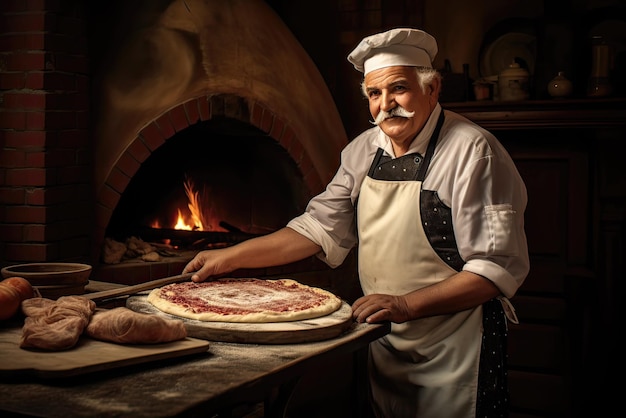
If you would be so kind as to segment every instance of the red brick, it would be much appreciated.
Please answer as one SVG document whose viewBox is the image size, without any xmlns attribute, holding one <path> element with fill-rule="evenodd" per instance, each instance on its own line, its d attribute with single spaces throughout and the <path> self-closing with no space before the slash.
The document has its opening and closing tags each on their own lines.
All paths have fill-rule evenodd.
<svg viewBox="0 0 626 418">
<path fill-rule="evenodd" d="M 31 224 L 29 225 L 25 225 L 23 234 L 23 241 L 30 242 L 46 242 L 46 226 L 39 224 Z"/>
<path fill-rule="evenodd" d="M 257 103 L 254 103 L 252 107 L 252 111 L 250 119 L 250 123 L 255 126 L 260 127 L 262 123 L 263 113 L 264 110 L 262 106 Z"/>
<path fill-rule="evenodd" d="M 272 125 L 274 117 L 273 113 L 268 109 L 264 109 L 262 118 L 261 123 L 259 127 L 263 132 L 269 133 L 272 127 Z"/>
<path fill-rule="evenodd" d="M 48 223 L 58 221 L 62 221 L 66 222 L 72 220 L 80 220 L 86 216 L 91 208 L 90 201 L 88 201 L 84 200 L 69 201 L 59 205 L 50 206 L 48 210 L 48 216 L 47 214 Z"/>
<path fill-rule="evenodd" d="M 57 145 L 62 148 L 69 148 L 74 149 L 82 147 L 87 147 L 89 136 L 88 132 L 86 130 L 78 129 L 72 129 L 59 132 Z"/>
<path fill-rule="evenodd" d="M 279 141 L 283 133 L 285 127 L 285 123 L 284 122 L 281 118 L 275 117 L 274 116 L 274 121 L 270 133 L 269 131 L 270 136 L 278 141 Z"/>
<path fill-rule="evenodd" d="M 5 146 L 9 147 L 27 150 L 32 148 L 37 149 L 44 147 L 46 144 L 46 131 L 6 131 L 5 136 L 6 141 Z"/>
<path fill-rule="evenodd" d="M 77 79 L 76 75 L 67 73 L 53 72 L 45 72 L 43 80 L 44 82 L 42 88 L 46 90 L 53 90 L 72 91 L 76 91 Z"/>
<path fill-rule="evenodd" d="M 47 0 L 3 0 L 0 3 L 0 10 L 9 13 L 29 11 L 46 10 L 50 8 L 45 6 Z"/>
<path fill-rule="evenodd" d="M 115 166 L 125 174 L 132 178 L 139 169 L 141 164 L 127 152 L 124 152 Z"/>
<path fill-rule="evenodd" d="M 71 55 L 60 53 L 55 53 L 55 71 L 64 71 L 85 74 L 89 73 L 89 62 L 86 56 L 76 55 Z M 67 48 L 63 47 L 63 51 Z"/>
<path fill-rule="evenodd" d="M 46 95 L 41 92 L 31 92 L 27 93 L 21 92 L 8 92 L 3 95 L 6 108 L 7 107 L 15 110 L 22 109 L 33 110 L 31 109 L 40 110 L 46 108 Z"/>
<path fill-rule="evenodd" d="M 6 218 L 8 222 L 19 223 L 45 223 L 47 219 L 47 208 L 39 206 L 7 206 L 6 209 Z"/>
<path fill-rule="evenodd" d="M 192 125 L 198 122 L 200 119 L 199 111 L 198 106 L 198 99 L 194 99 L 184 103 L 184 106 L 189 124 Z"/>
<path fill-rule="evenodd" d="M 0 152 L 0 166 L 7 168 L 21 168 L 28 167 L 27 162 L 27 158 L 26 153 L 20 150 L 5 149 Z"/>
<path fill-rule="evenodd" d="M 26 75 L 23 73 L 0 73 L 0 90 L 6 90 L 21 89 L 25 87 L 25 81 Z"/>
<path fill-rule="evenodd" d="M 6 249 L 7 259 L 17 262 L 45 262 L 56 259 L 58 245 L 54 244 L 7 244 Z"/>
<path fill-rule="evenodd" d="M 111 216 L 113 211 L 113 209 L 105 207 L 99 204 L 96 206 L 95 217 L 95 226 L 103 229 L 107 227 Z"/>
<path fill-rule="evenodd" d="M 47 110 L 76 110 L 76 104 L 75 106 L 77 96 L 75 92 L 57 92 L 53 93 L 47 93 L 45 102 Z"/>
<path fill-rule="evenodd" d="M 45 129 L 59 130 L 68 129 L 75 129 L 77 125 L 76 117 L 76 113 L 72 111 L 51 111 L 48 109 L 45 115 Z M 29 119 L 29 115 L 27 115 L 27 122 Z"/>
<path fill-rule="evenodd" d="M 279 141 L 284 148 L 289 151 L 290 149 L 295 136 L 295 134 L 293 130 L 290 126 L 287 126 L 284 130 L 282 136 Z"/>
<path fill-rule="evenodd" d="M 3 129 L 7 129 L 24 130 L 26 127 L 26 112 L 21 111 L 4 110 L 6 111 L 0 112 L 0 126 Z"/>
<path fill-rule="evenodd" d="M 27 205 L 44 205 L 46 202 L 46 195 L 47 189 L 41 188 L 29 188 L 25 195 Z"/>
<path fill-rule="evenodd" d="M 87 166 L 80 166 L 77 165 L 73 166 L 59 167 L 58 172 L 58 183 L 62 185 L 86 183 L 89 182 L 89 176 L 91 173 L 91 169 Z"/>
<path fill-rule="evenodd" d="M 102 187 L 98 196 L 98 202 L 105 207 L 111 209 L 111 210 L 115 209 L 121 197 L 121 193 L 114 190 L 110 186 L 104 185 L 106 186 Z"/>
<path fill-rule="evenodd" d="M 289 149 L 290 156 L 291 155 L 293 160 L 300 166 L 304 153 L 304 150 L 300 141 L 295 137 L 294 138 Z"/>
<path fill-rule="evenodd" d="M 0 224 L 0 234 L 3 242 L 23 242 L 23 230 L 24 226 L 16 224 Z"/>
<path fill-rule="evenodd" d="M 26 167 L 37 168 L 46 168 L 47 164 L 46 163 L 46 153 L 42 152 L 27 152 L 26 155 Z"/>
<path fill-rule="evenodd" d="M 44 71 L 35 71 L 33 70 L 24 75 L 21 76 L 26 78 L 23 83 L 24 88 L 36 89 L 35 90 L 44 88 L 45 83 L 44 76 Z"/>
<path fill-rule="evenodd" d="M 186 113 L 185 112 L 184 105 L 179 105 L 168 112 L 171 123 L 176 132 L 180 132 L 189 126 L 189 122 L 188 122 Z"/>
<path fill-rule="evenodd" d="M 150 156 L 151 152 L 147 146 L 140 138 L 136 138 L 130 145 L 127 149 L 126 153 L 128 153 L 135 159 L 140 163 L 142 163 Z"/>
<path fill-rule="evenodd" d="M 58 255 L 61 259 L 83 259 L 88 256 L 89 248 L 89 243 L 88 239 L 84 238 L 80 239 L 79 238 L 75 239 L 69 240 L 64 240 L 63 245 L 59 246 Z"/>
<path fill-rule="evenodd" d="M 35 168 L 26 168 L 24 169 L 17 169 L 7 170 L 6 175 L 6 184 L 10 186 L 43 186 L 47 185 L 47 173 L 45 169 Z"/>
<path fill-rule="evenodd" d="M 110 186 L 116 191 L 122 194 L 125 189 L 130 181 L 130 177 L 129 177 L 116 168 L 114 168 L 111 172 L 106 182 Z"/>
<path fill-rule="evenodd" d="M 169 117 L 169 112 L 166 112 L 158 117 L 155 122 L 157 126 L 158 126 L 162 133 L 164 138 L 167 139 L 171 138 L 176 132 L 176 131 Z"/>
<path fill-rule="evenodd" d="M 75 150 L 63 148 L 61 149 L 53 149 L 45 153 L 46 159 L 46 166 L 51 167 L 60 167 L 70 165 L 75 165 L 76 161 Z"/>
<path fill-rule="evenodd" d="M 198 107 L 201 120 L 206 121 L 206 120 L 210 120 L 212 117 L 210 98 L 208 97 L 205 97 L 198 99 Z"/>
<path fill-rule="evenodd" d="M 40 11 L 20 14 L 13 14 L 7 19 L 3 19 L 4 28 L 2 29 L 6 32 L 30 32 L 43 31 L 45 28 L 45 10 Z"/>
<path fill-rule="evenodd" d="M 25 130 L 41 130 L 45 128 L 46 116 L 45 112 L 38 112 L 33 111 L 29 112 L 25 112 L 25 118 L 26 116 L 25 125 Z"/>
<path fill-rule="evenodd" d="M 36 52 L 22 53 L 18 53 L 16 52 L 7 56 L 7 71 L 22 71 L 41 70 L 45 70 L 46 53 L 37 51 Z"/>
<path fill-rule="evenodd" d="M 90 183 L 85 183 L 83 184 L 72 184 L 54 187 L 50 187 L 43 189 L 43 198 L 39 199 L 39 201 L 45 201 L 46 204 L 53 205 L 65 202 L 85 199 L 91 188 Z M 34 200 L 29 200 L 28 204 L 36 204 Z"/>
<path fill-rule="evenodd" d="M 142 137 L 145 144 L 151 151 L 155 150 L 165 143 L 166 138 L 156 124 L 150 123 L 140 132 L 140 136 Z"/>
<path fill-rule="evenodd" d="M 81 238 L 91 234 L 91 219 L 84 218 L 70 219 L 66 221 L 53 224 L 51 228 L 48 229 L 47 240 L 60 240 L 70 238 Z"/>
<path fill-rule="evenodd" d="M 19 50 L 42 50 L 45 46 L 45 35 L 42 33 L 21 33 L 17 34 L 4 34 L 0 43 L 0 51 L 5 52 L 9 52 Z"/>
<path fill-rule="evenodd" d="M 0 201 L 4 205 L 18 204 L 21 205 L 25 204 L 25 189 L 21 188 L 0 188 Z"/>
</svg>

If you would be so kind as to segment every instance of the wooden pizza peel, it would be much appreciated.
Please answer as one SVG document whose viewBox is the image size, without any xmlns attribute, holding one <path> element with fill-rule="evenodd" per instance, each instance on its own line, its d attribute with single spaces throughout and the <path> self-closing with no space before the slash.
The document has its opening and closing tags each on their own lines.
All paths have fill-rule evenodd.
<svg viewBox="0 0 626 418">
<path fill-rule="evenodd" d="M 209 322 L 188 319 L 164 313 L 152 305 L 147 299 L 149 292 L 144 292 L 127 298 L 126 306 L 133 311 L 153 314 L 172 319 L 179 319 L 183 321 L 189 336 L 204 340 L 239 343 L 278 344 L 300 343 L 320 341 L 337 337 L 346 331 L 353 325 L 352 312 L 351 306 L 344 301 L 338 310 L 329 315 L 318 318 L 297 321 L 266 323 L 243 323 Z"/>
<path fill-rule="evenodd" d="M 19 377 L 62 378 L 103 371 L 135 365 L 207 352 L 210 345 L 208 341 L 188 337 L 181 340 L 166 343 L 152 344 L 117 344 L 93 339 L 86 336 L 81 336 L 77 344 L 71 349 L 59 351 L 46 351 L 34 349 L 23 349 L 19 347 L 23 327 L 16 325 L 9 327 L 0 327 L 0 379 Z"/>
</svg>

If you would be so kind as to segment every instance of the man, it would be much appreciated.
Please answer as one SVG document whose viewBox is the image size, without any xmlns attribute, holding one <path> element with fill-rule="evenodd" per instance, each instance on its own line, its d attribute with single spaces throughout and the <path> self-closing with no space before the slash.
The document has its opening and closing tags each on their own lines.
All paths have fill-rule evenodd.
<svg viewBox="0 0 626 418">
<path fill-rule="evenodd" d="M 316 254 L 331 266 L 339 266 L 353 246 L 358 245 L 358 271 L 364 295 L 353 304 L 353 317 L 360 322 L 392 321 L 391 334 L 370 344 L 370 376 L 373 412 L 380 417 L 451 417 L 506 416 L 508 404 L 506 381 L 506 312 L 515 320 L 509 301 L 530 271 L 523 217 L 527 200 L 525 186 L 509 155 L 493 135 L 460 116 L 442 109 L 438 101 L 442 77 L 431 65 L 437 51 L 436 40 L 424 31 L 400 28 L 365 38 L 347 58 L 364 75 L 363 88 L 375 126 L 359 135 L 342 151 L 341 166 L 326 190 L 311 200 L 305 212 L 276 233 L 246 241 L 230 248 L 200 252 L 183 270 L 196 273 L 191 280 L 199 281 L 237 269 L 281 265 Z"/>
</svg>

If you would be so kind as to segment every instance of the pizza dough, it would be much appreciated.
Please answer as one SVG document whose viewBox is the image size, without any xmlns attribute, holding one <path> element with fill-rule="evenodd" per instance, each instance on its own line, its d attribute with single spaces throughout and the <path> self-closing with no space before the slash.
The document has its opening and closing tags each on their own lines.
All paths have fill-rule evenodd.
<svg viewBox="0 0 626 418">
<path fill-rule="evenodd" d="M 202 321 L 260 323 L 295 321 L 316 318 L 328 315 L 339 309 L 342 303 L 341 299 L 332 293 L 322 289 L 305 285 L 291 279 L 264 280 L 260 279 L 237 279 L 229 278 L 200 283 L 188 282 L 171 284 L 151 291 L 147 300 L 155 307 L 163 312 L 185 318 Z"/>
<path fill-rule="evenodd" d="M 182 320 L 167 319 L 157 316 L 135 312 L 125 307 L 118 307 L 107 310 L 96 311 L 85 330 L 86 334 L 95 339 L 121 344 L 152 344 L 176 341 L 188 336 Z"/>
<path fill-rule="evenodd" d="M 20 348 L 34 348 L 52 351 L 66 350 L 74 347 L 91 319 L 96 308 L 95 302 L 80 296 L 63 296 L 55 300 L 44 298 L 32 298 L 24 300 L 21 304 L 22 311 L 26 316 L 22 330 L 22 335 L 20 341 Z"/>
</svg>

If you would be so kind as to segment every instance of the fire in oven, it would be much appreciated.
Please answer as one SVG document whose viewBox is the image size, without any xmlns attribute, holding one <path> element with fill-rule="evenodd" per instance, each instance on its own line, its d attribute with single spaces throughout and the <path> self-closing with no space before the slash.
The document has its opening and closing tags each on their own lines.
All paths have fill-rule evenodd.
<svg viewBox="0 0 626 418">
<path fill-rule="evenodd" d="M 179 253 L 231 245 L 255 236 L 269 233 L 281 228 L 293 217 L 302 212 L 310 196 L 297 165 L 286 150 L 272 138 L 251 125 L 225 118 L 199 123 L 177 133 L 151 154 L 134 176 L 121 197 L 107 228 L 102 260 L 105 264 L 115 264 L 130 258 L 162 257 Z"/>
</svg>

